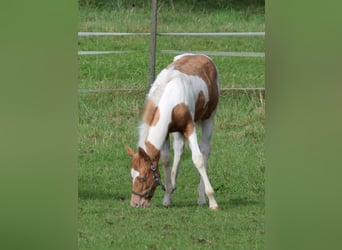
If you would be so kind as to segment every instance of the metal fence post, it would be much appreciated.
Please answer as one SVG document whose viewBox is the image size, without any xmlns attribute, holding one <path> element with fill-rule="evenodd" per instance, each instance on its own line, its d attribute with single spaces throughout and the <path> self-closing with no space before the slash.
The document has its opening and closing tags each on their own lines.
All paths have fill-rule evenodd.
<svg viewBox="0 0 342 250">
<path fill-rule="evenodd" d="M 156 45 L 157 25 L 157 0 L 151 0 L 151 25 L 150 44 L 150 67 L 149 84 L 148 89 L 149 89 L 154 81 L 155 77 L 155 64 L 156 58 L 155 60 L 156 54 Z"/>
</svg>

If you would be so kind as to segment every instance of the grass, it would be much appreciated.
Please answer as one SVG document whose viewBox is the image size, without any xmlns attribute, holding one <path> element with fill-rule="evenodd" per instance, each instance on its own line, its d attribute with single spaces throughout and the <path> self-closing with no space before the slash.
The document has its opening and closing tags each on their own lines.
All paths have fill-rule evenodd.
<svg viewBox="0 0 342 250">
<path fill-rule="evenodd" d="M 198 174 L 191 161 L 190 151 L 187 146 L 181 163 L 177 189 L 174 196 L 172 207 L 167 209 L 162 206 L 163 191 L 158 188 L 152 200 L 152 207 L 148 209 L 134 209 L 129 206 L 131 185 L 129 174 L 129 158 L 124 150 L 124 145 L 136 146 L 137 140 L 137 127 L 143 105 L 148 79 L 148 53 L 130 54 L 98 56 L 79 56 L 80 74 L 80 88 L 137 88 L 143 91 L 133 92 L 80 93 L 79 102 L 79 234 L 78 249 L 264 249 L 264 199 L 265 193 L 264 186 L 265 158 L 264 160 L 265 114 L 264 100 L 256 94 L 240 93 L 222 93 L 218 109 L 212 141 L 212 151 L 209 161 L 208 172 L 220 210 L 216 212 L 210 211 L 207 205 L 199 207 L 196 203 L 197 197 Z M 247 17 L 244 11 L 231 10 L 226 13 L 222 11 L 201 11 L 191 10 L 191 15 L 184 10 L 176 12 L 185 20 L 170 18 L 175 15 L 163 6 L 159 14 L 159 31 L 227 31 L 222 28 L 227 19 L 242 31 L 263 31 L 263 16 L 258 12 Z M 149 13 L 146 8 L 134 9 L 108 10 L 80 8 L 80 31 L 148 31 Z M 219 69 L 221 77 L 221 87 L 231 87 L 264 86 L 264 62 L 262 58 L 245 58 L 213 57 Z M 206 50 L 263 51 L 263 40 L 259 38 L 220 39 L 206 38 L 159 38 L 158 45 L 160 49 L 196 48 Z M 137 49 L 146 50 L 149 41 L 143 37 L 102 38 L 80 38 L 79 50 L 121 50 Z M 171 61 L 173 55 L 158 54 L 156 73 Z M 196 17 L 204 25 L 189 26 Z"/>
<path fill-rule="evenodd" d="M 262 106 L 257 98 L 244 95 L 238 97 L 222 95 L 212 141 L 212 150 L 208 171 L 220 208 L 217 213 L 210 211 L 207 206 L 201 207 L 196 206 L 196 192 L 198 181 L 198 174 L 192 164 L 189 149 L 186 148 L 180 171 L 177 190 L 175 194 L 173 207 L 166 209 L 161 206 L 163 191 L 158 189 L 152 201 L 154 206 L 149 209 L 134 209 L 129 206 L 130 189 L 129 160 L 123 149 L 125 144 L 136 145 L 136 126 L 139 118 L 138 114 L 144 98 L 142 94 L 138 96 L 130 95 L 83 95 L 80 102 L 80 118 L 79 197 L 80 249 L 109 249 L 114 246 L 118 249 L 188 249 L 205 248 L 226 249 L 230 247 L 237 249 L 261 249 L 263 245 L 264 223 L 264 179 L 263 175 L 265 170 L 263 150 L 264 130 L 263 125 L 264 115 Z"/>
</svg>

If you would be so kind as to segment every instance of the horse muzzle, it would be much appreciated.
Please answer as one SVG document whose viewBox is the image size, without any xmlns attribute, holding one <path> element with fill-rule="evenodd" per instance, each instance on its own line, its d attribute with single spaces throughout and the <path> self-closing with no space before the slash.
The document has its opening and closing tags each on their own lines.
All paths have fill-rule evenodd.
<svg viewBox="0 0 342 250">
<path fill-rule="evenodd" d="M 146 199 L 142 197 L 138 197 L 138 200 L 137 197 L 133 197 L 133 196 L 132 194 L 130 205 L 133 207 L 139 208 L 143 208 L 150 207 L 150 200 Z"/>
</svg>

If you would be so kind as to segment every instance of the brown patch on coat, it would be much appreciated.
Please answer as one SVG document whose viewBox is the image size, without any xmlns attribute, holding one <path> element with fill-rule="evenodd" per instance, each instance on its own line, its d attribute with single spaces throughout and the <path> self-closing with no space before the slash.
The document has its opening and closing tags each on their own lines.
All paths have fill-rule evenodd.
<svg viewBox="0 0 342 250">
<path fill-rule="evenodd" d="M 196 121 L 202 118 L 205 113 L 207 109 L 207 105 L 205 103 L 205 97 L 203 91 L 200 91 L 198 95 L 198 97 L 195 106 L 195 121 Z"/>
<path fill-rule="evenodd" d="M 151 100 L 147 100 L 145 107 L 144 113 L 143 115 L 143 119 L 145 123 L 149 126 L 155 126 L 158 122 L 160 117 L 160 113 L 159 109 Z"/>
<path fill-rule="evenodd" d="M 146 141 L 145 143 L 148 155 L 149 155 L 150 159 L 152 162 L 154 166 L 158 166 L 158 164 L 160 156 L 160 152 L 150 141 Z"/>
<path fill-rule="evenodd" d="M 173 108 L 171 117 L 171 121 L 168 128 L 169 132 L 182 132 L 187 139 L 193 132 L 194 127 L 194 123 L 192 119 L 191 114 L 188 107 L 183 103 L 179 103 L 181 104 L 178 104 Z"/>
<path fill-rule="evenodd" d="M 217 106 L 219 95 L 219 91 L 217 81 L 218 83 L 218 74 L 215 66 L 213 62 L 207 57 L 203 55 L 185 55 L 178 59 L 168 66 L 168 68 L 175 67 L 173 68 L 177 70 L 188 75 L 197 76 L 201 78 L 206 83 L 208 90 L 208 94 L 209 100 L 207 104 L 206 112 L 201 113 L 201 116 L 196 116 L 195 120 L 204 119 L 208 119 Z"/>
</svg>

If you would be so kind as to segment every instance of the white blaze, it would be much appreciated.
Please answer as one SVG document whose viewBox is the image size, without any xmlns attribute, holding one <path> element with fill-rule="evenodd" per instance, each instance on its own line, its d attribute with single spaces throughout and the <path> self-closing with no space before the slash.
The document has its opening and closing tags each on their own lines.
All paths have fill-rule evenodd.
<svg viewBox="0 0 342 250">
<path fill-rule="evenodd" d="M 133 168 L 131 168 L 131 175 L 133 183 L 134 183 L 134 182 L 136 178 L 137 177 L 141 174 L 136 170 Z"/>
</svg>

